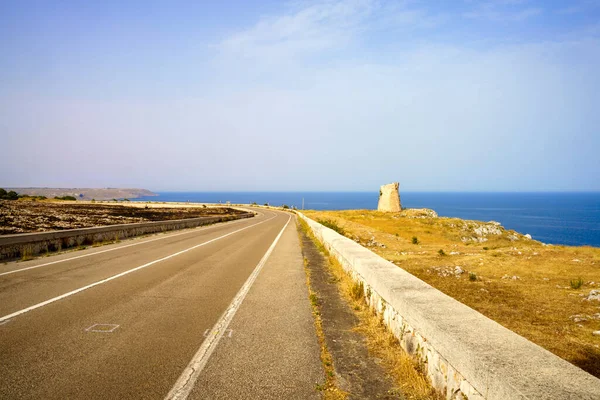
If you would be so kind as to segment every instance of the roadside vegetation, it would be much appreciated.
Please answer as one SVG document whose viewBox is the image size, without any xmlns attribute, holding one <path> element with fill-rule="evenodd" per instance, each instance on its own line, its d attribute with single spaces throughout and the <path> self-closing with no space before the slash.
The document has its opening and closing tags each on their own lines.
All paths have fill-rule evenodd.
<svg viewBox="0 0 600 400">
<path fill-rule="evenodd" d="M 299 219 L 298 220 L 300 230 L 312 240 L 319 250 L 327 259 L 327 267 L 332 275 L 340 294 L 354 312 L 358 320 L 355 330 L 364 336 L 370 356 L 380 359 L 380 364 L 393 380 L 396 387 L 400 389 L 398 393 L 390 393 L 390 396 L 414 400 L 439 400 L 443 397 L 433 389 L 417 362 L 403 350 L 397 339 L 388 329 L 381 319 L 367 304 L 365 300 L 365 290 L 362 283 L 357 283 L 346 273 L 341 265 L 328 252 L 325 248 L 313 235 L 305 222 Z M 322 358 L 327 377 L 326 390 L 324 398 L 329 399 L 347 398 L 350 394 L 344 392 L 339 389 L 335 380 L 333 361 L 325 346 L 325 354 Z M 306 267 L 309 292 L 315 316 L 319 340 L 324 347 L 323 333 L 318 308 L 319 302 L 310 286 L 310 271 Z"/>
<path fill-rule="evenodd" d="M 430 210 L 405 210 L 399 213 L 385 213 L 363 210 L 346 211 L 304 211 L 305 215 L 320 222 L 325 221 L 342 229 L 345 235 L 447 294 L 568 361 L 600 378 L 600 248 L 546 245 L 519 233 L 505 229 L 495 222 L 466 221 L 454 218 L 440 218 Z"/>
</svg>

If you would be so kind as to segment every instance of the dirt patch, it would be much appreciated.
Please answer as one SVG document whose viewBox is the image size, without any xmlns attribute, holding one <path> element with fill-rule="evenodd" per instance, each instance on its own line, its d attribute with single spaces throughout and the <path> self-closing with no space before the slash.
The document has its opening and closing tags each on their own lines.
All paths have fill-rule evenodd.
<svg viewBox="0 0 600 400">
<path fill-rule="evenodd" d="M 340 389 L 347 393 L 350 399 L 400 399 L 404 398 L 394 387 L 392 380 L 374 358 L 369 356 L 365 337 L 354 330 L 358 324 L 358 319 L 347 302 L 342 298 L 338 290 L 336 278 L 328 271 L 326 258 L 319 251 L 310 238 L 301 232 L 303 255 L 308 262 L 306 267 L 310 270 L 311 288 L 318 298 L 318 303 L 326 345 L 333 359 L 333 366 Z"/>
<path fill-rule="evenodd" d="M 175 220 L 211 216 L 237 215 L 244 212 L 232 208 L 222 207 L 151 208 L 131 207 L 121 205 L 64 203 L 27 201 L 0 201 L 0 234 L 12 234 L 102 226 L 119 224 Z"/>
</svg>

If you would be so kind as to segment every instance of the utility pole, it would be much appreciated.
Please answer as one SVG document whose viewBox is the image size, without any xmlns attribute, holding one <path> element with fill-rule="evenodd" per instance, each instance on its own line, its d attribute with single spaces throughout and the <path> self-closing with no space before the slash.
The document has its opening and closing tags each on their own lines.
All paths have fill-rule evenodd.
<svg viewBox="0 0 600 400">
<path fill-rule="evenodd" d="M 302 210 L 304 210 L 304 198 L 302 198 Z"/>
</svg>

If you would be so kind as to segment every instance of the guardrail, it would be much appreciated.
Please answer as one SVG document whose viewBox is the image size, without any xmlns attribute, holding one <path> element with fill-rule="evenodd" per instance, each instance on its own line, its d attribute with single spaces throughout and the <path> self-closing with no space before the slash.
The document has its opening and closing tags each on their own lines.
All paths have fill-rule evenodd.
<svg viewBox="0 0 600 400">
<path fill-rule="evenodd" d="M 141 235 L 196 227 L 221 222 L 253 217 L 255 213 L 247 212 L 242 214 L 226 216 L 214 216 L 166 221 L 158 221 L 139 223 L 121 224 L 97 227 L 73 229 L 35 233 L 16 234 L 0 236 L 0 260 L 28 257 L 47 252 L 58 251 L 62 249 L 114 240 L 118 240 Z"/>
<path fill-rule="evenodd" d="M 297 212 L 298 216 L 306 222 L 316 237 L 355 280 L 363 283 L 366 301 L 378 313 L 406 351 L 417 359 L 434 387 L 443 393 L 447 399 L 586 399 L 600 399 L 600 380 L 443 293 L 367 249 L 347 238 Z"/>
</svg>

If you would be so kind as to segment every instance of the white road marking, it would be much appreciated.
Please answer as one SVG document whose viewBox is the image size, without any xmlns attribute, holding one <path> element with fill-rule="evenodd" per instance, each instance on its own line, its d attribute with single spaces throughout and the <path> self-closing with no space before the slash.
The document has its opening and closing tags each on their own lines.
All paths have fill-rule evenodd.
<svg viewBox="0 0 600 400">
<path fill-rule="evenodd" d="M 47 305 L 99 285 L 113 280 L 129 274 L 136 271 L 146 268 L 154 264 L 167 260 L 208 244 L 242 231 L 261 224 L 267 222 L 276 217 L 276 215 L 268 219 L 252 225 L 242 228 L 205 242 L 162 258 L 153 261 L 148 263 L 93 283 L 45 301 L 31 306 L 0 318 L 0 322 L 7 320 L 33 310 Z"/>
<path fill-rule="evenodd" d="M 227 337 L 230 338 L 232 337 L 233 331 L 232 329 L 228 329 L 226 330 L 227 334 Z M 206 329 L 203 335 L 205 338 L 208 337 L 208 336 L 211 331 L 211 329 Z"/>
<path fill-rule="evenodd" d="M 0 277 L 1 276 L 7 275 L 23 271 L 34 269 L 46 266 L 60 263 L 73 260 L 92 256 L 126 248 L 156 241 L 179 236 L 192 233 L 197 232 L 196 228 L 191 228 L 193 229 L 188 231 L 165 236 L 135 243 L 121 246 L 114 248 L 103 250 L 96 252 L 73 257 L 66 259 L 59 260 L 38 265 L 0 273 Z M 233 222 L 232 223 L 246 221 L 244 219 Z"/>
<path fill-rule="evenodd" d="M 168 393 L 164 400 L 182 400 L 187 399 L 192 390 L 199 375 L 207 363 L 212 353 L 227 330 L 229 325 L 250 289 L 275 247 L 289 223 L 291 219 L 290 215 L 288 220 L 263 257 L 259 262 L 252 273 L 239 291 L 226 310 L 211 330 L 202 344 L 169 393 Z"/>
<path fill-rule="evenodd" d="M 111 333 L 117 329 L 120 325 L 114 324 L 95 324 L 84 330 L 90 332 L 107 333 Z"/>
<path fill-rule="evenodd" d="M 0 322 L 0 326 L 5 324 L 11 321 L 9 320 L 5 320 Z"/>
</svg>

